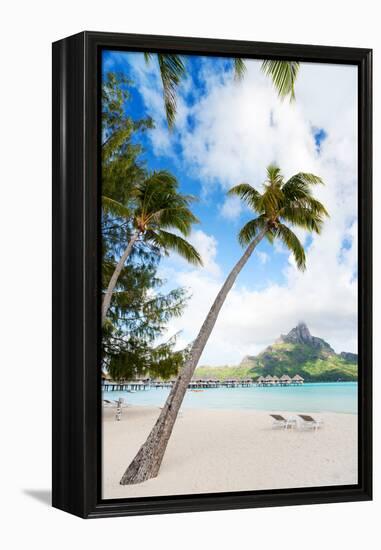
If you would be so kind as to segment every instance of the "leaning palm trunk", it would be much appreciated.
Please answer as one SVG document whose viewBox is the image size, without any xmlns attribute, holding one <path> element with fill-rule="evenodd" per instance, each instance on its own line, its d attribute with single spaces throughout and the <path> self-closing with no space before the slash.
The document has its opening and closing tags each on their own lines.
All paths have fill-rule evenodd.
<svg viewBox="0 0 381 550">
<path fill-rule="evenodd" d="M 124 252 L 116 266 L 113 274 L 111 278 L 102 302 L 102 314 L 101 321 L 103 326 L 110 306 L 112 295 L 120 274 L 128 257 L 129 257 L 133 247 L 138 237 L 138 233 L 135 233 L 131 238 Z"/>
<path fill-rule="evenodd" d="M 124 485 L 140 483 L 157 476 L 180 408 L 187 389 L 204 348 L 210 336 L 224 302 L 238 275 L 250 257 L 255 248 L 265 235 L 267 229 L 263 229 L 251 243 L 230 273 L 218 294 L 211 308 L 191 349 L 188 359 L 179 374 L 172 388 L 165 404 L 156 423 L 148 437 L 127 469 L 121 479 L 120 484 Z"/>
</svg>

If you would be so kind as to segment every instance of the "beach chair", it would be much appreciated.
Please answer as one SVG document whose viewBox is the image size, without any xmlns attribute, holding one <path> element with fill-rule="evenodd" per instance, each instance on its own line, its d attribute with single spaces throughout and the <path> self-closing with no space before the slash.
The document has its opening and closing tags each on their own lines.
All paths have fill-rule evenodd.
<svg viewBox="0 0 381 550">
<path fill-rule="evenodd" d="M 318 420 L 309 415 L 300 414 L 298 415 L 301 420 L 300 426 L 304 429 L 314 429 L 315 431 L 322 426 L 323 422 L 322 420 Z"/>
<path fill-rule="evenodd" d="M 125 402 L 123 398 L 119 398 L 117 402 L 116 400 L 116 413 L 115 418 L 118 422 L 119 421 L 121 420 L 122 412 L 122 408 L 123 408 L 127 407 L 127 403 L 126 405 Z"/>
<path fill-rule="evenodd" d="M 293 417 L 285 418 L 281 415 L 277 414 L 271 414 L 269 415 L 273 418 L 273 422 L 272 427 L 275 428 L 277 427 L 286 429 L 290 427 L 292 429 L 295 425 L 295 420 Z"/>
</svg>

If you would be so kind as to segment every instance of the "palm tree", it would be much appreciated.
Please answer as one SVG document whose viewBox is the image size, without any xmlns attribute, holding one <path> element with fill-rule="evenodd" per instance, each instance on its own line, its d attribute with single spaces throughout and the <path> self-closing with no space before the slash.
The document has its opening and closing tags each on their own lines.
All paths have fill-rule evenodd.
<svg viewBox="0 0 381 550">
<path fill-rule="evenodd" d="M 143 242 L 160 250 L 166 255 L 171 250 L 176 252 L 194 265 L 201 265 L 202 261 L 198 252 L 189 242 L 170 230 L 174 230 L 187 237 L 191 230 L 192 224 L 197 223 L 198 219 L 194 216 L 189 207 L 193 200 L 192 196 L 182 194 L 178 192 L 178 184 L 176 178 L 167 171 L 154 172 L 141 182 L 136 185 L 132 192 L 132 206 L 128 207 L 108 197 L 102 197 L 103 210 L 125 218 L 129 224 L 129 238 L 128 243 L 115 268 L 103 298 L 102 307 L 102 326 L 104 323 L 110 306 L 112 295 L 120 274 L 135 245 L 139 242 Z"/>
<path fill-rule="evenodd" d="M 250 185 L 245 183 L 233 187 L 229 193 L 239 197 L 252 209 L 257 216 L 246 223 L 239 233 L 239 242 L 246 248 L 242 256 L 229 274 L 218 294 L 199 332 L 190 349 L 189 354 L 175 382 L 159 417 L 150 434 L 125 472 L 120 482 L 122 485 L 138 483 L 157 476 L 179 410 L 189 383 L 202 353 L 217 320 L 220 311 L 231 288 L 256 247 L 265 236 L 271 243 L 275 239 L 280 239 L 293 255 L 299 269 L 304 270 L 306 266 L 305 252 L 299 239 L 289 226 L 294 226 L 320 234 L 324 219 L 328 214 L 323 204 L 312 196 L 311 186 L 323 183 L 320 177 L 307 173 L 298 173 L 285 182 L 278 166 L 270 165 L 267 169 L 267 179 L 262 193 Z"/>
<path fill-rule="evenodd" d="M 181 81 L 186 75 L 186 69 L 184 59 L 181 55 L 173 54 L 156 54 L 160 72 L 163 88 L 164 104 L 168 126 L 171 130 L 174 126 L 177 104 L 176 91 Z M 283 99 L 289 95 L 291 100 L 295 100 L 295 94 L 294 86 L 300 66 L 299 62 L 275 60 L 265 60 L 262 64 L 261 68 L 264 73 L 271 78 L 280 98 Z M 244 60 L 236 57 L 233 61 L 235 79 L 240 80 L 243 78 L 246 68 Z M 145 61 L 148 63 L 152 57 L 152 53 L 144 52 Z"/>
</svg>

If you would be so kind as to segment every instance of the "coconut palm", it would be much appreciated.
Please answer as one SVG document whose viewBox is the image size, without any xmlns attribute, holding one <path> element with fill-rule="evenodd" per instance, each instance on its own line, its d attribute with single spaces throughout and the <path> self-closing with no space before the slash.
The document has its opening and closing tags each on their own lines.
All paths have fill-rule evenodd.
<svg viewBox="0 0 381 550">
<path fill-rule="evenodd" d="M 176 92 L 181 81 L 186 75 L 186 69 L 184 60 L 182 56 L 175 54 L 156 54 L 160 72 L 163 88 L 164 103 L 167 121 L 169 128 L 173 128 L 175 120 L 177 103 Z M 300 65 L 298 62 L 275 60 L 264 60 L 261 67 L 264 73 L 271 78 L 280 98 L 284 98 L 290 95 L 290 100 L 295 100 L 295 92 L 294 87 Z M 246 70 L 244 60 L 240 58 L 233 59 L 234 75 L 236 80 L 241 80 Z M 151 60 L 153 53 L 144 52 L 144 56 L 147 63 Z"/>
<path fill-rule="evenodd" d="M 110 305 L 113 292 L 123 267 L 137 243 L 142 242 L 159 249 L 162 253 L 167 254 L 171 250 L 176 252 L 190 263 L 196 265 L 202 265 L 200 255 L 194 247 L 177 233 L 188 236 L 193 224 L 199 221 L 189 208 L 194 199 L 192 196 L 182 194 L 178 192 L 178 184 L 176 178 L 167 171 L 159 171 L 151 174 L 134 188 L 132 192 L 132 206 L 126 206 L 108 197 L 102 197 L 102 206 L 104 211 L 128 220 L 129 228 L 129 237 L 127 245 L 119 260 L 111 277 L 102 302 L 102 325 L 104 324 Z"/>
<path fill-rule="evenodd" d="M 327 212 L 323 204 L 313 197 L 311 187 L 323 183 L 320 177 L 307 173 L 299 173 L 285 181 L 278 166 L 270 165 L 267 170 L 267 178 L 262 192 L 245 183 L 233 187 L 228 194 L 241 198 L 255 214 L 254 218 L 246 223 L 239 232 L 239 243 L 247 248 L 230 273 L 220 290 L 200 330 L 189 351 L 189 355 L 175 382 L 159 417 L 149 436 L 122 477 L 120 484 L 131 484 L 138 483 L 157 476 L 170 436 L 186 391 L 200 357 L 217 320 L 220 311 L 231 288 L 256 247 L 266 237 L 271 243 L 277 238 L 290 250 L 299 269 L 304 270 L 306 266 L 305 252 L 299 239 L 289 226 L 294 226 L 311 232 L 320 233 Z"/>
</svg>

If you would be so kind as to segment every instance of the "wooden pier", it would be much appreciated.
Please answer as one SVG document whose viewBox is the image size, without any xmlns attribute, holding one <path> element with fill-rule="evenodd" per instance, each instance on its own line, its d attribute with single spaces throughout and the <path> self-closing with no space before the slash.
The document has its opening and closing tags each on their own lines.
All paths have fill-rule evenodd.
<svg viewBox="0 0 381 550">
<path fill-rule="evenodd" d="M 104 381 L 102 385 L 103 391 L 137 391 L 146 390 L 154 388 L 156 389 L 165 388 L 170 389 L 173 385 L 175 381 L 171 380 L 169 381 L 140 381 L 124 382 Z M 242 380 L 227 380 L 223 381 L 219 380 L 203 380 L 192 380 L 188 386 L 188 389 L 193 390 L 220 388 L 225 388 L 252 387 L 257 385 L 254 380 L 250 379 Z"/>
<path fill-rule="evenodd" d="M 264 377 L 260 377 L 256 380 L 252 379 L 230 379 L 226 380 L 210 379 L 198 379 L 192 380 L 188 386 L 188 390 L 198 390 L 218 388 L 269 387 L 280 386 L 291 386 L 300 385 L 304 382 L 303 378 L 298 375 L 291 379 L 288 375 L 283 375 L 281 378 L 269 376 Z M 145 380 L 117 382 L 109 380 L 102 380 L 102 387 L 103 391 L 124 391 L 131 392 L 148 390 L 153 388 L 156 389 L 164 388 L 171 389 L 176 380 L 161 381 L 146 379 Z"/>
<path fill-rule="evenodd" d="M 116 382 L 107 382 L 102 384 L 103 391 L 137 391 L 151 389 L 149 388 L 153 386 L 149 383 L 141 382 L 122 382 L 124 383 Z"/>
</svg>

